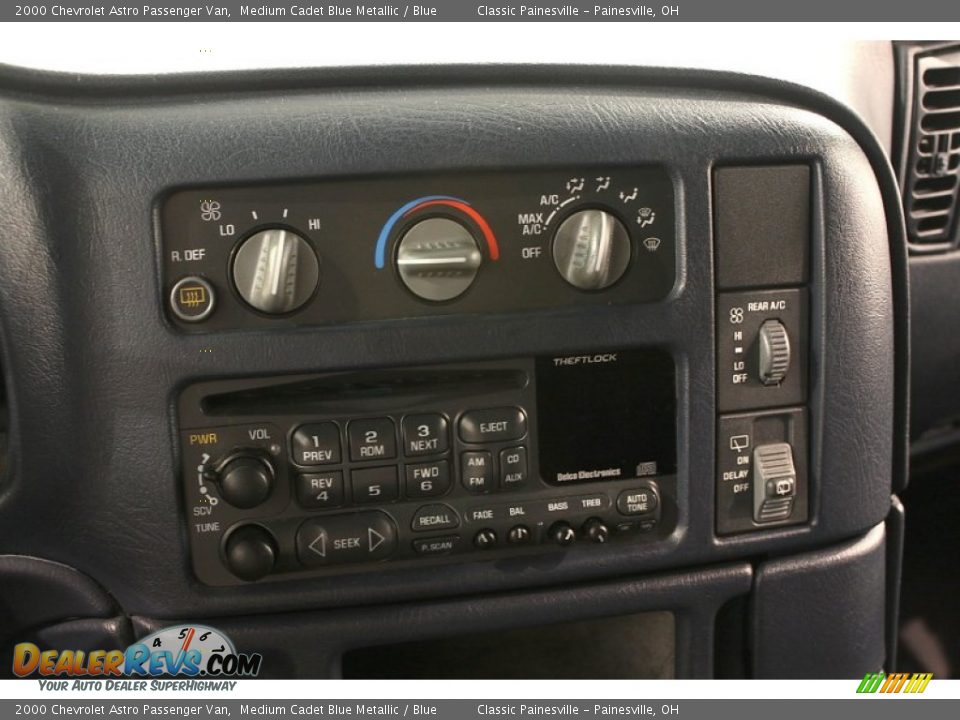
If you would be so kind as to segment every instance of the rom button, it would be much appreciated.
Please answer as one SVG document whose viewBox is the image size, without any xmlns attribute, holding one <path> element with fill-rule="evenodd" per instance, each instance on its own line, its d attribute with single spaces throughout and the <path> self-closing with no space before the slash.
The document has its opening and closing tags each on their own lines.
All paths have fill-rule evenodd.
<svg viewBox="0 0 960 720">
<path fill-rule="evenodd" d="M 305 567 L 319 567 L 331 565 L 377 561 L 390 557 L 397 548 L 397 529 L 392 520 L 384 513 L 377 511 L 338 515 L 308 520 L 301 525 L 296 534 L 297 555 Z"/>
</svg>

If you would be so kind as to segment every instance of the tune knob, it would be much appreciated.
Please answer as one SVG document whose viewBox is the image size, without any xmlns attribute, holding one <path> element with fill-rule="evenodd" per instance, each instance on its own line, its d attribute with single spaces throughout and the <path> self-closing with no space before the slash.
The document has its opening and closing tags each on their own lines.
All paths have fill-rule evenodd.
<svg viewBox="0 0 960 720">
<path fill-rule="evenodd" d="M 558 228 L 553 241 L 553 256 L 555 264 L 562 277 L 571 285 L 582 290 L 599 290 L 610 286 L 620 279 L 627 268 L 631 255 L 631 243 L 629 234 L 624 225 L 610 213 L 599 209 L 588 209 L 576 212 L 564 220 Z"/>
<path fill-rule="evenodd" d="M 221 497 L 228 503 L 239 508 L 246 509 L 254 507 L 265 501 L 269 495 L 273 484 L 274 474 L 272 466 L 263 458 L 253 455 L 238 455 L 226 461 L 219 470 L 217 479 Z"/>
<path fill-rule="evenodd" d="M 232 573 L 243 580 L 252 581 L 258 580 L 271 572 L 275 564 L 277 552 L 273 536 L 265 529 L 257 525 L 244 525 L 231 532 L 227 539 L 224 550 L 227 567 Z"/>
<path fill-rule="evenodd" d="M 420 221 L 406 231 L 399 244 L 396 260 L 396 265 L 401 279 L 408 289 L 422 299 L 438 302 L 454 299 L 464 293 L 474 281 L 482 261 L 482 256 L 476 240 L 470 230 L 459 222 L 448 218 L 435 217 Z"/>
<path fill-rule="evenodd" d="M 319 283 L 319 263 L 316 253 L 308 242 L 298 234 L 284 228 L 269 228 L 260 231 L 243 241 L 233 260 L 232 274 L 235 287 L 243 299 L 254 308 L 267 314 L 284 314 L 299 309 L 312 297 Z"/>
</svg>

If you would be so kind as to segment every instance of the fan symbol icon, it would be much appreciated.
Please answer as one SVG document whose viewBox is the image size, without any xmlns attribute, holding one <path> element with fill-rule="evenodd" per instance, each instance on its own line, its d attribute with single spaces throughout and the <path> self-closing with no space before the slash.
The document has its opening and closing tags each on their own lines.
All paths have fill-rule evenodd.
<svg viewBox="0 0 960 720">
<path fill-rule="evenodd" d="M 221 218 L 220 205 L 219 201 L 207 200 L 203 200 L 200 205 L 201 219 L 208 222 L 212 221 L 216 221 Z"/>
</svg>

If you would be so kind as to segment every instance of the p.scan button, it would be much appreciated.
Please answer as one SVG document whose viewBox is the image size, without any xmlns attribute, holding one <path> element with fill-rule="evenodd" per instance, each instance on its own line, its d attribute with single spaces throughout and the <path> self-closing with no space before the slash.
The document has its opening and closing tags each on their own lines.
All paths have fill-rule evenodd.
<svg viewBox="0 0 960 720">
<path fill-rule="evenodd" d="M 337 515 L 307 520 L 299 528 L 296 535 L 297 556 L 305 567 L 317 567 L 349 563 L 358 563 L 382 560 L 392 555 L 397 548 L 397 528 L 391 519 L 384 513 L 376 511 Z"/>
</svg>

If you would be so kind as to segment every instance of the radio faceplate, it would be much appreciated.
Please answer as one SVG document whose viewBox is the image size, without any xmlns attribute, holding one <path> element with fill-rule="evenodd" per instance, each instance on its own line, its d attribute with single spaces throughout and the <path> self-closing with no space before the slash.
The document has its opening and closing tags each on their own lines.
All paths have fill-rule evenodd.
<svg viewBox="0 0 960 720">
<path fill-rule="evenodd" d="M 661 350 L 628 350 L 577 355 L 262 379 L 212 381 L 190 385 L 179 397 L 179 411 L 185 507 L 195 573 L 205 584 L 217 585 L 364 570 L 387 564 L 464 561 L 553 551 L 581 540 L 596 544 L 654 541 L 668 536 L 676 525 L 676 396 L 674 359 Z"/>
</svg>

